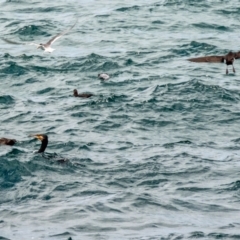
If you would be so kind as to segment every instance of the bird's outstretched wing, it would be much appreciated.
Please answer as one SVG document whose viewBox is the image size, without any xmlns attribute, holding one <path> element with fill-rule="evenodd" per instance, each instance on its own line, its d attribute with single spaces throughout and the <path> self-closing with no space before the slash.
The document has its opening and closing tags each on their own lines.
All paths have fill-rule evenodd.
<svg viewBox="0 0 240 240">
<path fill-rule="evenodd" d="M 189 61 L 194 62 L 205 62 L 220 63 L 224 63 L 225 56 L 206 56 L 204 57 L 191 58 L 187 60 Z"/>
<path fill-rule="evenodd" d="M 58 39 L 62 36 L 69 32 L 76 24 L 78 20 L 78 18 L 76 21 L 71 27 L 64 31 L 58 34 L 49 40 L 46 44 L 46 45 L 50 46 L 52 44 Z"/>
<path fill-rule="evenodd" d="M 240 51 L 235 53 L 234 52 L 234 57 L 235 59 L 239 59 L 240 57 Z"/>
<path fill-rule="evenodd" d="M 16 42 L 5 38 L 1 38 L 2 40 L 10 44 L 19 45 L 30 45 L 41 46 L 39 44 L 32 42 Z"/>
</svg>

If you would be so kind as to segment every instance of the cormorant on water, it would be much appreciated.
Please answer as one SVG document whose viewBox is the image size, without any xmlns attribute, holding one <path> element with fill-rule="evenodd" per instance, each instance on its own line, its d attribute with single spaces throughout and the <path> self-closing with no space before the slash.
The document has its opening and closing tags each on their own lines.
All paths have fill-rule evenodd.
<svg viewBox="0 0 240 240">
<path fill-rule="evenodd" d="M 0 141 L 0 145 L 8 145 L 13 146 L 16 142 L 16 140 L 14 139 L 1 138 Z"/>
<path fill-rule="evenodd" d="M 38 134 L 34 135 L 31 135 L 29 136 L 34 137 L 36 138 L 42 142 L 40 149 L 39 148 L 38 153 L 43 153 L 45 150 L 48 144 L 48 136 L 44 134 Z"/>
<path fill-rule="evenodd" d="M 209 56 L 193 58 L 188 59 L 189 61 L 194 62 L 204 62 L 221 63 L 225 63 L 227 66 L 226 70 L 226 74 L 228 74 L 228 66 L 231 65 L 232 65 L 233 72 L 235 73 L 235 70 L 233 64 L 234 60 L 240 58 L 240 51 L 235 53 L 230 51 L 228 54 L 220 56 Z"/>
<path fill-rule="evenodd" d="M 44 153 L 45 149 L 47 148 L 48 142 L 48 136 L 45 134 L 36 134 L 34 135 L 30 135 L 28 136 L 34 137 L 41 141 L 42 143 L 40 149 L 36 152 L 39 153 Z M 69 160 L 65 158 L 61 158 L 59 159 L 58 159 L 53 160 L 59 163 L 63 163 L 68 161 Z M 48 159 L 56 158 L 56 155 L 48 157 L 47 158 Z M 46 156 L 44 157 L 46 158 Z"/>
<path fill-rule="evenodd" d="M 84 93 L 78 94 L 78 93 L 77 89 L 74 89 L 73 92 L 73 94 L 75 97 L 88 98 L 92 96 L 94 95 L 90 93 Z"/>
</svg>

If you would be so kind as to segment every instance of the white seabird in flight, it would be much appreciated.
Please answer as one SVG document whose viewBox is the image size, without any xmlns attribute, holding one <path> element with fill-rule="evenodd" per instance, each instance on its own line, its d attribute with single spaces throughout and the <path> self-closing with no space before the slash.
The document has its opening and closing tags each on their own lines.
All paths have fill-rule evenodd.
<svg viewBox="0 0 240 240">
<path fill-rule="evenodd" d="M 6 39 L 7 38 L 3 38 L 1 39 L 8 43 L 12 44 L 21 45 L 33 45 L 37 46 L 37 50 L 39 48 L 45 51 L 45 52 L 49 52 L 50 53 L 54 51 L 56 49 L 51 48 L 51 45 L 58 39 L 67 33 L 76 25 L 77 21 L 76 19 L 76 21 L 73 26 L 72 26 L 66 30 L 58 34 L 50 39 L 47 43 L 43 44 L 42 43 L 38 44 L 33 42 L 26 43 L 25 41 L 25 43 L 21 43 Z"/>
</svg>

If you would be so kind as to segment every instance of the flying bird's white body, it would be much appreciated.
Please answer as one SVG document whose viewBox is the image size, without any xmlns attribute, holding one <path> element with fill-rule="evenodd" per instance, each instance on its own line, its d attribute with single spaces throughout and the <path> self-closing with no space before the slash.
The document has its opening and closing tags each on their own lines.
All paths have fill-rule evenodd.
<svg viewBox="0 0 240 240">
<path fill-rule="evenodd" d="M 40 45 L 36 48 L 41 48 L 41 49 L 45 51 L 43 52 L 47 52 L 50 53 L 54 51 L 56 49 L 54 49 L 49 46 L 50 47 L 45 47 L 41 45 Z"/>
<path fill-rule="evenodd" d="M 43 51 L 51 53 L 52 52 L 55 50 L 56 49 L 54 49 L 50 47 L 51 48 L 47 48 Z"/>
</svg>

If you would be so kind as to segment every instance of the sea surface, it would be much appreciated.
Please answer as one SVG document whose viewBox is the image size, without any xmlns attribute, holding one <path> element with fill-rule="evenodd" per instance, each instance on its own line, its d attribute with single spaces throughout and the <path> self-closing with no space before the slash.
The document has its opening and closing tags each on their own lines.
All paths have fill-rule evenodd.
<svg viewBox="0 0 240 240">
<path fill-rule="evenodd" d="M 13 147 L 0 145 L 0 240 L 8 240 L 66 240 L 70 237 L 74 240 L 127 240 L 240 239 L 240 61 L 235 61 L 236 74 L 229 68 L 230 74 L 225 75 L 226 65 L 218 63 L 195 63 L 187 61 L 188 58 L 209 55 L 224 55 L 231 51 L 240 51 L 240 6 L 238 0 L 159 0 L 117 1 L 103 0 L 40 1 L 30 0 L 0 0 L 0 36 L 11 41 L 45 43 L 53 36 L 67 29 L 77 21 L 73 29 L 53 44 L 54 52 L 49 54 L 31 45 L 11 45 L 0 39 L 0 137 L 14 138 L 18 141 Z M 42 143 L 28 135 L 37 133 L 48 134 L 49 144 L 44 154 L 36 153 Z M 93 97 L 86 99 L 72 97 L 75 87 L 81 93 L 94 93 Z M 98 73 L 108 73 L 111 78 L 106 81 L 99 81 Z M 62 158 L 69 159 L 64 164 L 57 161 Z"/>
</svg>

